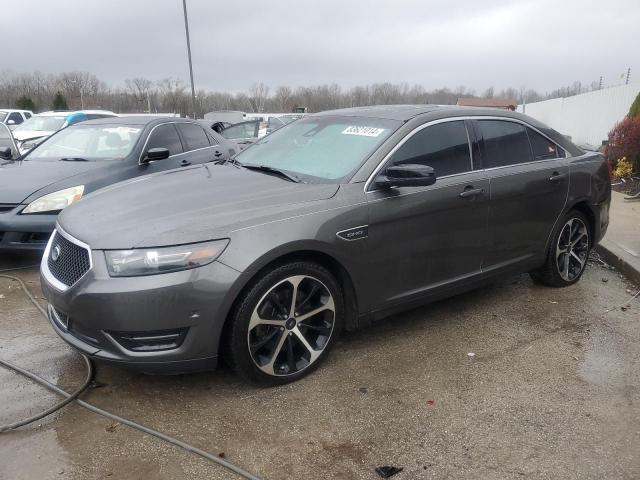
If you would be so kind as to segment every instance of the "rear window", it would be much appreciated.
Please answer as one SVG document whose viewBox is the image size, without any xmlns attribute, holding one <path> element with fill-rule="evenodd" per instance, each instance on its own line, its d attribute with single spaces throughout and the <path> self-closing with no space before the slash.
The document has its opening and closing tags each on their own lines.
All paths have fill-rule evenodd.
<svg viewBox="0 0 640 480">
<path fill-rule="evenodd" d="M 554 143 L 542 135 L 532 129 L 527 127 L 527 132 L 531 145 L 534 160 L 541 160 L 557 158 L 564 156 L 564 152 Z"/>
<path fill-rule="evenodd" d="M 495 120 L 479 120 L 478 123 L 483 140 L 484 160 L 484 164 L 485 168 L 493 168 L 529 162 L 532 160 L 532 155 L 528 137 L 524 126 L 515 122 Z"/>
</svg>

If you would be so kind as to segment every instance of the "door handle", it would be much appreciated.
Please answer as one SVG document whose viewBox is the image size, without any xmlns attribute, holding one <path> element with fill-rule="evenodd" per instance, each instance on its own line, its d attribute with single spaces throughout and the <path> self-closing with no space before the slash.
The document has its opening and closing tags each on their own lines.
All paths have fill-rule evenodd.
<svg viewBox="0 0 640 480">
<path fill-rule="evenodd" d="M 567 175 L 566 173 L 561 174 L 557 172 L 553 172 L 553 173 L 549 178 L 548 180 L 552 182 L 558 182 L 564 179 Z"/>
<path fill-rule="evenodd" d="M 217 158 L 221 157 L 223 154 L 221 152 L 217 151 L 215 151 L 214 156 Z"/>
<path fill-rule="evenodd" d="M 180 166 L 186 166 L 191 165 L 191 162 L 185 159 L 183 159 L 182 161 L 181 159 Z"/>
<path fill-rule="evenodd" d="M 478 196 L 480 196 L 484 194 L 484 189 L 482 188 L 473 188 L 473 186 L 467 186 L 459 195 L 460 198 L 472 198 Z"/>
</svg>

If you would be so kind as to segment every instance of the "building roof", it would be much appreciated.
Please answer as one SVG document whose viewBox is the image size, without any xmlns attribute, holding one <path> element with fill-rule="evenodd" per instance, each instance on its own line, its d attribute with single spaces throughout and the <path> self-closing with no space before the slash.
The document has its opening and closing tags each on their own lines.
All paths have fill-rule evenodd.
<svg viewBox="0 0 640 480">
<path fill-rule="evenodd" d="M 485 107 L 494 108 L 513 108 L 517 107 L 518 103 L 515 99 L 494 98 L 486 99 L 485 98 L 467 97 L 461 97 L 457 99 L 457 105 L 460 106 Z"/>
</svg>

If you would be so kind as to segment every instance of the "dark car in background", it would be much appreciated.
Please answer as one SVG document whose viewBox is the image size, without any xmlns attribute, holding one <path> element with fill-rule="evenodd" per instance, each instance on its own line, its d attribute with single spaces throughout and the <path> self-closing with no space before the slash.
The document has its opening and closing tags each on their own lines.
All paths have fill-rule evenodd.
<svg viewBox="0 0 640 480">
<path fill-rule="evenodd" d="M 214 368 L 220 354 L 242 378 L 265 386 L 296 380 L 313 370 L 326 355 L 343 328 L 351 330 L 398 311 L 469 290 L 492 280 L 529 271 L 534 281 L 554 287 L 570 286 L 581 278 L 590 250 L 606 232 L 611 192 L 607 163 L 599 153 L 582 151 L 557 132 L 524 115 L 500 110 L 426 106 L 387 106 L 340 110 L 307 116 L 268 135 L 222 165 L 194 166 L 108 187 L 62 212 L 41 264 L 41 279 L 53 328 L 68 343 L 91 357 L 149 372 L 182 372 Z"/>
<path fill-rule="evenodd" d="M 94 191 L 117 182 L 175 168 L 183 168 L 191 165 L 224 160 L 235 154 L 238 147 L 212 131 L 205 130 L 200 124 L 188 119 L 148 117 L 115 117 L 82 122 L 65 128 L 54 134 L 23 157 L 15 161 L 3 160 L 0 170 L 0 251 L 10 249 L 30 249 L 43 250 L 55 225 L 57 215 L 67 206 Z M 135 211 L 134 203 L 128 208 Z M 176 193 L 167 191 L 168 197 Z"/>
</svg>

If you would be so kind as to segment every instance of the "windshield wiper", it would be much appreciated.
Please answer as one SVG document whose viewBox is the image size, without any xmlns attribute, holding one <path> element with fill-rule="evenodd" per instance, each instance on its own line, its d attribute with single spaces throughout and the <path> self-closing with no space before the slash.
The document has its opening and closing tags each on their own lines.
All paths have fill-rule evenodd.
<svg viewBox="0 0 640 480">
<path fill-rule="evenodd" d="M 227 158 L 215 161 L 214 164 L 220 165 L 231 164 L 237 167 L 242 167 L 243 165 L 239 161 L 232 157 L 228 157 L 230 158 Z"/>
<path fill-rule="evenodd" d="M 283 178 L 296 183 L 304 183 L 300 178 L 295 175 L 279 169 L 272 167 L 264 165 L 241 164 L 241 166 L 247 169 L 268 173 L 275 174 Z"/>
<path fill-rule="evenodd" d="M 88 161 L 87 159 L 79 157 L 63 157 L 65 158 L 61 158 L 60 161 L 79 161 L 84 162 Z"/>
</svg>

